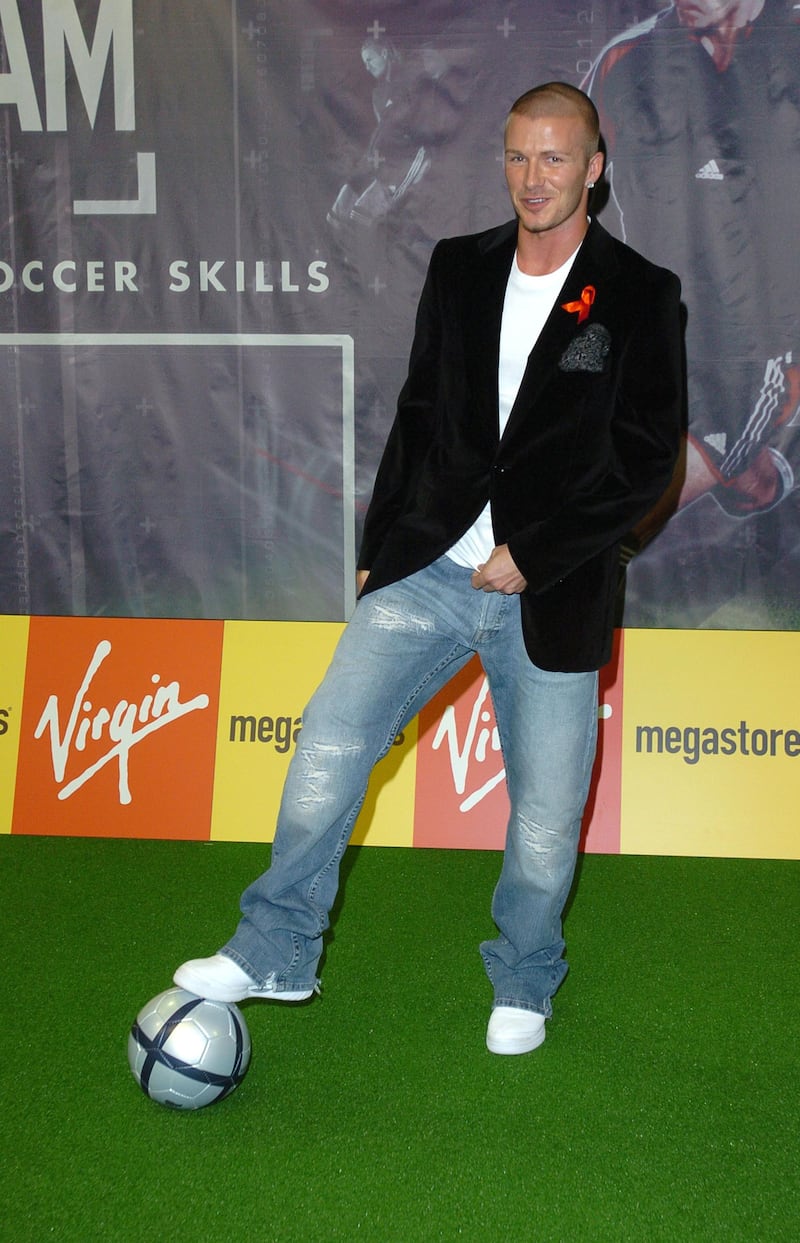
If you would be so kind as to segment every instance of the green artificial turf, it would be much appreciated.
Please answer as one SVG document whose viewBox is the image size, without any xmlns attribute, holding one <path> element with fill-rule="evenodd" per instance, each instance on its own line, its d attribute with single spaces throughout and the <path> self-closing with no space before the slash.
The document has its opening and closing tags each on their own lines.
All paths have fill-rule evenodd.
<svg viewBox="0 0 800 1243">
<path fill-rule="evenodd" d="M 174 1113 L 146 1099 L 127 1070 L 126 1043 L 129 1024 L 146 999 L 170 985 L 172 968 L 185 957 L 213 952 L 233 928 L 238 892 L 267 862 L 267 846 L 7 837 L 0 839 L 3 965 L 1 1229 L 9 1243 L 75 1240 L 303 1241 L 574 1240 L 796 1240 L 800 1234 L 798 1183 L 797 863 L 785 862 L 589 856 L 583 859 L 566 926 L 571 972 L 559 994 L 545 1044 L 530 1056 L 496 1058 L 483 1045 L 491 997 L 476 947 L 492 930 L 488 911 L 500 857 L 494 853 L 353 848 L 323 970 L 324 995 L 298 1006 L 253 1002 L 242 1007 L 253 1041 L 253 1062 L 241 1087 L 223 1103 L 193 1113 Z"/>
</svg>

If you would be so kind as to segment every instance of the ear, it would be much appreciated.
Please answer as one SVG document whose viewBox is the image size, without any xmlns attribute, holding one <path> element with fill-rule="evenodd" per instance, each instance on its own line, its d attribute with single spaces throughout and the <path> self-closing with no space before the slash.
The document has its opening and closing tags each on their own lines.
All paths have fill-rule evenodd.
<svg viewBox="0 0 800 1243">
<path fill-rule="evenodd" d="M 590 159 L 587 170 L 586 181 L 596 183 L 599 181 L 604 165 L 604 157 L 603 153 L 598 151 Z"/>
</svg>

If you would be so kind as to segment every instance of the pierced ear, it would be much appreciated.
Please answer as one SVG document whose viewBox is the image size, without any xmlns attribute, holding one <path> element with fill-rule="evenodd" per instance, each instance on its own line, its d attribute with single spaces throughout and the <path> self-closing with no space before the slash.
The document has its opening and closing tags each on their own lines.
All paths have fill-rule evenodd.
<svg viewBox="0 0 800 1243">
<path fill-rule="evenodd" d="M 588 188 L 592 188 L 600 178 L 603 170 L 604 162 L 604 157 L 602 152 L 596 152 L 589 162 L 588 171 L 590 182 L 587 184 Z"/>
</svg>

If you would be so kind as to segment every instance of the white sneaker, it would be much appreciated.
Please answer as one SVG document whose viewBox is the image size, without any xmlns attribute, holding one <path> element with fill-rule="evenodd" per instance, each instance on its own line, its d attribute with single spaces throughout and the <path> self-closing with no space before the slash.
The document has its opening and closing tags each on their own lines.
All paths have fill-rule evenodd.
<svg viewBox="0 0 800 1243">
<path fill-rule="evenodd" d="M 498 1006 L 492 1011 L 487 1030 L 486 1042 L 488 1050 L 496 1054 L 512 1055 L 530 1052 L 542 1044 L 545 1038 L 545 1017 L 538 1013 L 516 1007 L 506 1006 Z"/>
<path fill-rule="evenodd" d="M 302 1001 L 310 997 L 315 989 L 276 989 L 273 978 L 263 989 L 228 955 L 219 953 L 210 957 L 186 961 L 176 971 L 173 978 L 176 985 L 202 998 L 229 1003 L 233 1003 L 255 998 L 283 1001 Z"/>
</svg>

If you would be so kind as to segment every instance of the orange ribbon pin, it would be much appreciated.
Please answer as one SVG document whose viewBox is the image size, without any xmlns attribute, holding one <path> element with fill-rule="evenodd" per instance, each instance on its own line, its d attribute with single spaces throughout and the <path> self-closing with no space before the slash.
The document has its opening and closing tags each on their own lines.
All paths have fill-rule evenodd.
<svg viewBox="0 0 800 1243">
<path fill-rule="evenodd" d="M 580 324 L 588 317 L 590 309 L 595 299 L 596 291 L 594 286 L 588 285 L 581 291 L 580 300 L 562 304 L 562 308 L 568 312 L 578 314 L 578 324 Z"/>
</svg>

